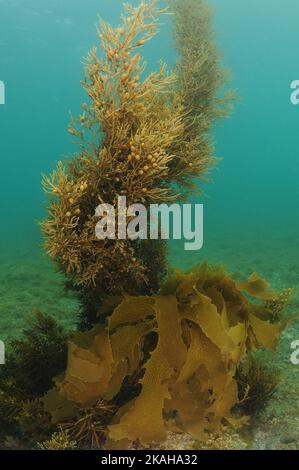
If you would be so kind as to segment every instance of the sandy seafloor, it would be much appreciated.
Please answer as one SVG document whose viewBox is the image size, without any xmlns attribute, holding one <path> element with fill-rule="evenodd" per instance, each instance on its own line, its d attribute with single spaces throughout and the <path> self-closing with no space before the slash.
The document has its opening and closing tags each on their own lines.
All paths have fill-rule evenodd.
<svg viewBox="0 0 299 470">
<path fill-rule="evenodd" d="M 57 273 L 53 265 L 44 254 L 39 242 L 32 241 L 33 246 L 22 247 L 12 250 L 1 250 L 0 259 L 0 339 L 5 340 L 18 336 L 35 309 L 52 315 L 68 329 L 72 329 L 75 324 L 78 305 L 72 295 L 64 291 L 64 277 Z M 222 262 L 236 279 L 242 279 L 255 271 L 268 280 L 275 289 L 295 288 L 291 309 L 294 313 L 299 311 L 299 295 L 296 290 L 299 286 L 299 239 L 292 235 L 262 238 L 245 237 L 236 235 L 234 241 L 230 238 L 224 239 L 210 238 L 208 248 L 196 253 L 182 251 L 182 247 L 177 245 L 172 248 L 170 255 L 171 263 L 184 268 L 201 261 Z M 274 396 L 257 418 L 253 428 L 253 437 L 249 444 L 236 436 L 221 440 L 215 445 L 230 448 L 243 448 L 247 445 L 252 449 L 299 449 L 299 366 L 292 365 L 290 359 L 292 342 L 299 339 L 299 320 L 293 323 L 285 332 L 281 340 L 277 354 L 268 358 L 281 371 L 281 383 Z M 186 448 L 194 444 L 180 436 L 170 440 L 170 446 Z"/>
</svg>

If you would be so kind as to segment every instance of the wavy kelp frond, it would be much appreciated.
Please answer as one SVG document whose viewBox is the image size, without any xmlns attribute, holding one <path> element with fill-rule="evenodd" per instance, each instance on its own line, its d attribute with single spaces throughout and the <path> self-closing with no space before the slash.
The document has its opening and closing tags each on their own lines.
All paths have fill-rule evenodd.
<svg viewBox="0 0 299 470">
<path fill-rule="evenodd" d="M 221 433 L 224 425 L 237 429 L 249 422 L 246 416 L 234 413 L 236 407 L 258 393 L 256 384 L 249 383 L 250 373 L 245 376 L 243 366 L 249 354 L 259 348 L 276 348 L 283 325 L 260 319 L 257 315 L 256 307 L 264 308 L 264 290 L 260 290 L 258 302 L 251 303 L 231 277 L 222 269 L 203 265 L 195 271 L 186 274 L 178 273 L 165 287 L 160 296 L 145 297 L 126 296 L 117 300 L 118 305 L 105 324 L 99 325 L 87 332 L 75 335 L 69 345 L 68 366 L 64 375 L 56 379 L 56 387 L 47 394 L 43 400 L 46 411 L 52 415 L 53 424 L 70 423 L 66 425 L 73 439 L 87 441 L 91 447 L 103 446 L 106 437 L 106 448 L 129 448 L 136 441 L 145 446 L 162 443 L 166 438 L 168 432 L 184 432 L 201 441 L 209 438 L 211 433 Z M 104 404 L 104 408 L 98 413 L 91 434 L 89 425 L 93 415 L 90 410 L 97 407 L 97 403 Z M 124 389 L 128 390 L 128 383 L 132 389 L 124 402 Z M 239 388 L 242 381 L 246 383 L 244 392 Z M 78 406 L 83 412 L 78 419 Z M 105 412 L 110 407 L 111 413 Z"/>
<path fill-rule="evenodd" d="M 276 301 L 276 297 L 275 293 L 269 292 L 268 291 L 269 284 L 265 280 L 261 279 L 257 273 L 253 273 L 248 279 L 239 285 L 240 289 L 245 291 L 252 296 L 262 299 L 266 301 L 274 302 Z"/>
<path fill-rule="evenodd" d="M 82 104 L 83 112 L 77 121 L 73 118 L 68 132 L 78 138 L 80 150 L 68 163 L 59 163 L 56 171 L 49 177 L 44 178 L 43 187 L 50 197 L 49 217 L 42 225 L 46 240 L 47 252 L 69 276 L 74 286 L 87 287 L 88 294 L 83 292 L 85 299 L 94 295 L 89 291 L 96 288 L 97 292 L 114 294 L 123 289 L 131 293 L 144 294 L 156 293 L 165 272 L 165 254 L 157 244 L 161 269 L 155 263 L 149 263 L 145 243 L 118 241 L 98 241 L 95 236 L 95 208 L 102 202 L 116 206 L 118 196 L 127 196 L 127 204 L 142 202 L 147 206 L 153 202 L 168 202 L 182 197 L 186 190 L 191 188 L 194 178 L 202 176 L 211 162 L 212 149 L 205 134 L 216 116 L 215 92 L 220 81 L 217 61 L 207 68 L 194 69 L 194 64 L 190 62 L 189 84 L 188 89 L 193 98 L 187 97 L 183 76 L 188 58 L 182 45 L 185 41 L 188 50 L 190 37 L 179 33 L 178 45 L 182 58 L 176 72 L 167 72 L 166 65 L 162 63 L 158 71 L 146 74 L 141 52 L 143 45 L 157 34 L 158 16 L 165 11 L 158 9 L 158 1 L 141 2 L 136 8 L 128 6 L 120 27 L 114 28 L 101 20 L 98 34 L 100 46 L 91 50 L 85 62 L 85 78 L 83 82 L 89 101 Z M 209 27 L 192 39 L 202 45 L 204 57 L 211 51 Z M 178 24 L 182 23 L 181 7 L 184 2 L 179 2 L 176 14 Z M 205 25 L 205 16 L 199 20 Z M 203 86 L 201 93 L 197 91 L 199 86 Z M 209 82 L 212 90 L 206 87 Z"/>
</svg>

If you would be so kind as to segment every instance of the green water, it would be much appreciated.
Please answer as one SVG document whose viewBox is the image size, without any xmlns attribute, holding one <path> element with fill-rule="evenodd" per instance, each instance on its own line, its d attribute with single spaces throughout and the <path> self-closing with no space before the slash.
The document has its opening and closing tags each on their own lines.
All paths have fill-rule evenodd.
<svg viewBox="0 0 299 470">
<path fill-rule="evenodd" d="M 200 252 L 186 254 L 180 244 L 171 244 L 170 259 L 173 264 L 185 267 L 204 259 L 225 263 L 236 276 L 241 278 L 255 270 L 267 277 L 276 288 L 297 287 L 299 282 L 299 219 L 298 214 L 299 192 L 298 138 L 299 108 L 290 103 L 290 83 L 299 78 L 297 54 L 299 7 L 298 0 L 211 0 L 215 13 L 215 32 L 225 65 L 231 70 L 231 86 L 238 90 L 239 99 L 231 117 L 218 125 L 214 132 L 217 155 L 223 159 L 212 175 L 213 183 L 204 185 L 205 196 L 195 200 L 205 204 L 205 246 Z M 98 14 L 114 24 L 118 23 L 122 5 L 122 0 L 0 0 L 0 79 L 6 86 L 6 104 L 0 107 L 0 145 L 1 167 L 0 204 L 0 339 L 17 334 L 34 308 L 38 308 L 53 314 L 63 323 L 71 325 L 77 308 L 76 301 L 63 293 L 63 278 L 56 274 L 50 262 L 44 257 L 37 221 L 44 217 L 45 202 L 40 183 L 42 173 L 49 173 L 60 159 L 76 150 L 67 131 L 70 110 L 76 116 L 84 96 L 80 83 L 83 76 L 81 60 L 97 40 L 95 26 Z M 290 341 L 299 338 L 299 329 L 295 326 L 286 333 L 277 361 L 286 374 L 284 388 L 295 390 L 293 405 L 279 402 L 285 419 L 295 419 L 299 414 L 294 408 L 298 379 L 288 360 Z M 161 34 L 144 49 L 149 70 L 157 68 L 160 57 L 172 65 L 175 59 L 169 24 L 161 24 Z M 293 308 L 298 308 L 299 302 L 295 298 Z"/>
<path fill-rule="evenodd" d="M 206 233 L 204 245 L 208 246 L 210 237 L 216 234 L 225 238 L 252 236 L 273 237 L 286 235 L 296 237 L 298 230 L 299 171 L 298 167 L 297 132 L 299 108 L 290 104 L 290 82 L 297 78 L 298 70 L 295 51 L 299 35 L 297 24 L 299 8 L 297 0 L 271 0 L 244 2 L 236 0 L 214 0 L 216 36 L 226 65 L 231 69 L 232 87 L 237 89 L 240 99 L 231 118 L 216 129 L 216 154 L 224 159 L 213 174 L 214 184 L 206 187 L 205 210 Z M 40 184 L 41 174 L 50 172 L 57 160 L 74 150 L 67 132 L 70 111 L 77 114 L 83 95 L 79 82 L 82 77 L 82 59 L 96 40 L 95 24 L 98 13 L 113 23 L 118 23 L 122 2 L 118 0 L 57 1 L 53 0 L 9 0 L 0 2 L 1 35 L 0 40 L 0 78 L 6 84 L 6 105 L 0 107 L 0 147 L 2 167 L 1 202 L 1 254 L 13 254 L 18 243 L 18 251 L 30 247 L 38 236 L 35 220 L 43 217 L 44 202 Z M 162 25 L 160 35 L 145 49 L 149 68 L 155 68 L 161 56 L 172 65 L 174 57 L 168 25 Z"/>
<path fill-rule="evenodd" d="M 210 236 L 216 234 L 226 239 L 238 234 L 238 238 L 246 236 L 258 237 L 297 236 L 298 228 L 299 175 L 297 143 L 298 135 L 299 107 L 290 105 L 290 82 L 298 77 L 296 46 L 299 36 L 298 27 L 299 5 L 296 0 L 268 0 L 247 2 L 236 0 L 214 0 L 216 36 L 226 65 L 231 69 L 232 87 L 238 89 L 240 99 L 231 118 L 216 129 L 216 154 L 224 159 L 213 174 L 214 184 L 206 187 L 205 210 L 206 233 L 205 244 L 208 248 Z M 2 183 L 0 188 L 1 208 L 1 254 L 13 253 L 17 242 L 20 250 L 31 245 L 38 235 L 35 221 L 43 216 L 44 202 L 40 184 L 41 174 L 50 172 L 57 160 L 74 150 L 67 132 L 70 111 L 77 114 L 83 95 L 79 82 L 82 77 L 82 59 L 96 40 L 95 22 L 98 14 L 113 23 L 118 23 L 122 2 L 118 0 L 62 0 L 7 0 L 0 2 L 0 78 L 6 84 L 6 105 L 0 107 L 0 148 L 2 167 Z M 168 25 L 161 25 L 161 34 L 145 49 L 149 68 L 155 68 L 161 56 L 172 65 L 174 57 Z"/>
</svg>

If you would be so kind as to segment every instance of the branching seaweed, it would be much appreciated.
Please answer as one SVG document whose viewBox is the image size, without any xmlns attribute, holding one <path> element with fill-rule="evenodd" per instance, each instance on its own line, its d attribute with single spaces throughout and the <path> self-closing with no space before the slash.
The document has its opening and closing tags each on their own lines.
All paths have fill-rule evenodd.
<svg viewBox="0 0 299 470">
<path fill-rule="evenodd" d="M 36 312 L 33 318 L 29 321 L 29 325 L 25 329 L 21 338 L 11 341 L 9 348 L 11 352 L 9 353 L 7 363 L 5 368 L 1 368 L 0 379 L 2 388 L 11 392 L 13 388 L 17 391 L 21 391 L 23 398 L 32 398 L 40 396 L 53 385 L 53 377 L 62 372 L 66 365 L 67 355 L 67 342 L 68 336 L 52 317 L 45 315 L 40 312 Z"/>
<path fill-rule="evenodd" d="M 116 206 L 118 196 L 126 196 L 128 205 L 141 202 L 146 206 L 154 202 L 166 202 L 181 199 L 185 191 L 194 190 L 193 180 L 203 176 L 213 161 L 213 150 L 208 137 L 208 132 L 216 118 L 223 114 L 225 100 L 221 100 L 217 97 L 219 86 L 223 83 L 222 74 L 214 47 L 210 44 L 211 34 L 207 15 L 200 1 L 193 11 L 192 23 L 206 26 L 192 29 L 193 45 L 191 49 L 191 33 L 186 31 L 190 15 L 185 17 L 184 1 L 176 3 L 177 41 L 180 60 L 175 70 L 169 73 L 165 64 L 161 63 L 160 70 L 145 75 L 145 65 L 141 53 L 142 47 L 158 33 L 159 16 L 166 11 L 159 9 L 157 0 L 142 1 L 138 7 L 127 6 L 120 27 L 114 28 L 101 20 L 98 33 L 100 50 L 93 48 L 86 59 L 83 85 L 89 102 L 82 104 L 83 113 L 77 120 L 73 119 L 68 132 L 78 139 L 80 152 L 66 163 L 61 162 L 51 176 L 44 178 L 43 184 L 46 192 L 50 197 L 49 216 L 42 224 L 48 253 L 69 277 L 71 285 L 79 291 L 89 305 L 92 298 L 124 291 L 134 294 L 153 294 L 158 291 L 165 272 L 165 255 L 157 243 L 156 249 L 159 256 L 153 256 L 149 263 L 146 243 L 121 240 L 97 241 L 95 234 L 95 209 L 102 201 Z M 86 316 L 89 320 L 95 316 L 95 312 L 87 311 Z M 152 256 L 155 250 L 152 245 L 151 250 Z"/>
<path fill-rule="evenodd" d="M 279 375 L 276 370 L 272 371 L 267 368 L 262 360 L 255 357 L 249 356 L 241 363 L 237 371 L 236 377 L 238 384 L 240 402 L 237 408 L 240 411 L 251 415 L 255 415 L 263 409 L 270 398 L 271 399 L 279 383 Z"/>
</svg>

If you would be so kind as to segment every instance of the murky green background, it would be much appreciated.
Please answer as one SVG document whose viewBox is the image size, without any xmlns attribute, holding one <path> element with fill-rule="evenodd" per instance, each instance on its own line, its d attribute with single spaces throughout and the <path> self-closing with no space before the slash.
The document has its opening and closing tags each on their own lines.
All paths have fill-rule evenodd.
<svg viewBox="0 0 299 470">
<path fill-rule="evenodd" d="M 299 107 L 290 104 L 290 83 L 298 78 L 299 0 L 210 0 L 215 10 L 215 31 L 224 62 L 231 70 L 233 88 L 237 89 L 240 98 L 232 116 L 215 128 L 216 154 L 224 159 L 212 174 L 214 182 L 205 186 L 205 197 L 197 201 L 205 203 L 205 247 L 201 252 L 186 254 L 179 243 L 171 246 L 171 263 L 185 267 L 205 259 L 224 263 L 240 279 L 255 270 L 267 277 L 276 288 L 299 287 L 299 219 L 298 215 L 299 193 L 299 158 L 298 145 Z M 45 202 L 40 183 L 42 173 L 50 173 L 58 160 L 75 150 L 67 130 L 70 111 L 76 115 L 85 96 L 79 84 L 83 74 L 81 60 L 97 40 L 95 26 L 98 14 L 113 23 L 118 23 L 122 2 L 118 0 L 0 0 L 0 79 L 6 84 L 6 105 L 0 107 L 0 145 L 1 167 L 0 202 L 0 339 L 17 334 L 35 307 L 55 315 L 61 322 L 70 325 L 77 309 L 76 301 L 63 292 L 63 278 L 55 273 L 51 263 L 43 255 L 37 221 L 43 218 Z M 285 333 L 276 362 L 285 375 L 280 394 L 266 415 L 270 430 L 260 428 L 258 446 L 276 446 L 284 432 L 292 433 L 298 427 L 298 370 L 289 364 L 290 342 L 299 338 L 299 329 L 296 324 Z M 169 24 L 162 24 L 160 36 L 145 48 L 149 69 L 157 67 L 161 56 L 171 65 L 175 59 Z M 276 433 L 272 420 L 277 415 L 281 416 Z M 299 309 L 299 303 L 295 296 L 293 310 Z"/>
</svg>

